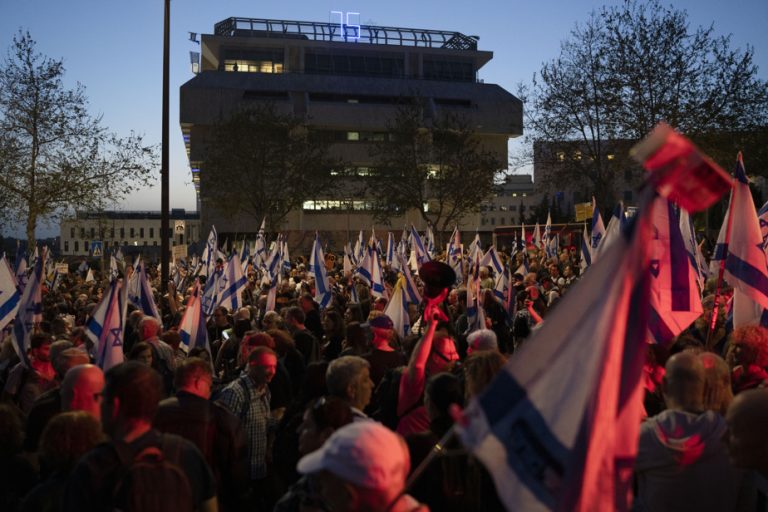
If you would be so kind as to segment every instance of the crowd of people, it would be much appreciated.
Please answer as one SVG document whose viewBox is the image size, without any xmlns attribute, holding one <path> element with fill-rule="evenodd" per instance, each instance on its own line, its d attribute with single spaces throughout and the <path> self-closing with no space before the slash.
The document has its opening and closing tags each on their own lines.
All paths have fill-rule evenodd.
<svg viewBox="0 0 768 512">
<path fill-rule="evenodd" d="M 104 371 L 93 363 L 93 343 L 83 328 L 108 286 L 106 272 L 87 284 L 78 272 L 67 273 L 54 289 L 44 289 L 43 319 L 31 336 L 26 367 L 11 344 L 10 326 L 2 332 L 0 430 L 0 509 L 9 511 L 100 510 L 406 511 L 503 510 L 488 470 L 449 433 L 461 407 L 484 389 L 579 278 L 579 261 L 576 249 L 566 247 L 554 258 L 529 247 L 526 273 L 512 276 L 511 308 L 493 293 L 497 277 L 489 267 L 478 271 L 485 325 L 471 331 L 468 321 L 466 284 L 450 285 L 409 308 L 411 332 L 399 336 L 385 310 L 398 276 L 391 268 L 384 268 L 385 297 L 374 297 L 365 283 L 344 272 L 340 259 L 326 258 L 334 298 L 321 311 L 305 259 L 296 258 L 278 286 L 274 310 L 267 310 L 269 285 L 262 286 L 258 269 L 247 267 L 248 283 L 237 311 L 217 306 L 207 320 L 208 348 L 185 349 L 178 327 L 193 287 L 189 280 L 161 295 L 157 276 L 152 280 L 162 318 L 154 318 L 131 304 L 122 340 L 125 362 Z M 768 510 L 768 389 L 768 329 L 756 326 L 731 329 L 726 318 L 727 293 L 714 294 L 713 282 L 707 285 L 702 316 L 667 346 L 649 345 L 644 375 L 646 417 L 642 426 L 634 472 L 635 510 Z M 515 269 L 524 264 L 521 253 L 514 256 L 499 251 L 505 267 Z M 716 301 L 719 307 L 714 331 L 708 329 Z M 425 290 L 418 273 L 414 275 L 420 292 Z M 123 278 L 131 272 L 130 264 L 120 271 Z"/>
</svg>

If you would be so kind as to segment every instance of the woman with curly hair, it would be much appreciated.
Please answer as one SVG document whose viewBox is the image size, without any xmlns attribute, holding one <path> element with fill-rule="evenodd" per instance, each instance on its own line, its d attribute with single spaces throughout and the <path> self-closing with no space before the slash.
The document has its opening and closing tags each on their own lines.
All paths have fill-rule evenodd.
<svg viewBox="0 0 768 512">
<path fill-rule="evenodd" d="M 725 359 L 731 370 L 731 377 L 734 394 L 749 389 L 765 386 L 768 381 L 768 373 L 766 369 L 768 365 L 768 329 L 760 326 L 745 326 L 734 329 L 729 338 Z"/>
</svg>

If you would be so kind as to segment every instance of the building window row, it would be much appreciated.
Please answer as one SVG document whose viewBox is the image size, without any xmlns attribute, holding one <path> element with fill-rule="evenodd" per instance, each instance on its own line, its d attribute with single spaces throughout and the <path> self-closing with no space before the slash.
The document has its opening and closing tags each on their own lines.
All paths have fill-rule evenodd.
<svg viewBox="0 0 768 512">
<path fill-rule="evenodd" d="M 348 211 L 372 211 L 376 209 L 376 204 L 374 201 L 358 200 L 311 200 L 303 202 L 303 209 L 306 211 L 327 211 L 331 210 Z"/>
</svg>

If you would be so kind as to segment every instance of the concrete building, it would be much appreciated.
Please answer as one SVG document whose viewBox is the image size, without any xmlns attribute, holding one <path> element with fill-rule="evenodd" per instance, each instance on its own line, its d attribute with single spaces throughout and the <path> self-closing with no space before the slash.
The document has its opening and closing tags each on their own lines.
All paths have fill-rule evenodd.
<svg viewBox="0 0 768 512">
<path fill-rule="evenodd" d="M 74 218 L 63 220 L 60 226 L 60 251 L 62 256 L 85 256 L 92 255 L 95 247 L 101 246 L 101 250 L 115 250 L 121 246 L 125 254 L 142 253 L 148 255 L 159 255 L 161 243 L 161 216 L 159 211 L 133 211 L 129 212 L 115 211 L 78 212 Z M 172 209 L 170 216 L 170 224 L 172 232 L 171 246 L 186 246 L 200 240 L 200 217 L 198 212 L 187 212 L 183 209 Z"/>
<path fill-rule="evenodd" d="M 387 139 L 387 126 L 402 99 L 418 96 L 427 106 L 424 116 L 436 118 L 452 112 L 470 120 L 484 149 L 494 152 L 501 162 L 507 162 L 507 140 L 522 134 L 522 102 L 498 85 L 483 83 L 478 72 L 493 56 L 492 52 L 477 49 L 478 37 L 447 31 L 261 19 L 231 18 L 216 23 L 213 34 L 202 34 L 199 73 L 180 88 L 180 120 L 199 203 L 203 232 L 215 223 L 220 234 L 256 234 L 261 219 L 221 214 L 207 193 L 212 187 L 233 186 L 205 173 L 205 134 L 217 121 L 246 106 L 270 102 L 278 112 L 302 117 L 310 127 L 327 132 L 331 154 L 344 160 L 350 166 L 339 176 L 335 194 L 313 198 L 288 216 L 282 229 L 296 245 L 303 234 L 321 231 L 336 249 L 358 230 L 372 228 L 371 198 L 358 195 L 349 180 L 359 182 L 375 171 L 370 154 L 371 145 Z M 376 226 L 377 230 L 398 229 L 412 221 L 420 230 L 425 227 L 417 212 L 406 212 L 400 217 L 390 219 L 389 226 Z M 463 229 L 475 229 L 481 221 L 477 214 L 460 223 Z"/>
<path fill-rule="evenodd" d="M 497 194 L 481 206 L 479 232 L 491 232 L 498 227 L 512 225 L 520 225 L 529 215 L 531 210 L 538 206 L 542 197 L 536 192 L 531 175 L 509 175 L 499 187 Z"/>
</svg>

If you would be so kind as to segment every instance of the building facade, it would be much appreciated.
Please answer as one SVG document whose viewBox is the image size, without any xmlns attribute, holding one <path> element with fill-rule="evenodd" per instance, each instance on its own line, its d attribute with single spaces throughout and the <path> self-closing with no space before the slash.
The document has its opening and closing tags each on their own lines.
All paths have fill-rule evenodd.
<svg viewBox="0 0 768 512">
<path fill-rule="evenodd" d="M 124 212 L 120 211 L 104 211 L 102 212 L 77 212 L 76 216 L 62 221 L 60 227 L 60 252 L 62 256 L 88 256 L 101 251 L 112 251 L 121 248 L 125 254 L 143 253 L 149 255 L 159 255 L 161 243 L 161 212 L 141 211 Z M 193 244 L 200 240 L 200 215 L 196 212 L 187 212 L 183 209 L 172 209 L 170 217 L 171 247 Z"/>
<path fill-rule="evenodd" d="M 361 229 L 401 229 L 403 225 L 413 223 L 420 229 L 425 228 L 418 212 L 406 212 L 385 226 L 374 226 L 371 199 L 354 192 L 360 189 L 346 185 L 351 176 L 358 184 L 374 171 L 370 147 L 386 139 L 388 126 L 403 99 L 417 97 L 425 103 L 424 116 L 436 118 L 446 114 L 458 114 L 469 120 L 483 149 L 495 153 L 501 162 L 507 162 L 507 140 L 522 134 L 522 102 L 498 85 L 483 83 L 477 73 L 494 55 L 477 48 L 478 38 L 455 32 L 372 26 L 238 18 L 229 18 L 215 25 L 214 33 L 201 36 L 201 56 L 198 74 L 180 88 L 180 120 L 201 212 L 201 223 L 204 231 L 214 224 L 221 233 L 255 234 L 262 220 L 222 214 L 209 196 L 213 187 L 232 186 L 205 173 L 206 133 L 220 120 L 245 107 L 269 102 L 277 112 L 301 117 L 311 128 L 328 133 L 330 154 L 348 163 L 335 192 L 306 201 L 300 209 L 290 212 L 281 230 L 298 243 L 302 234 L 322 231 L 335 241 L 344 241 Z M 463 229 L 475 229 L 482 222 L 478 213 L 460 222 Z"/>
</svg>

